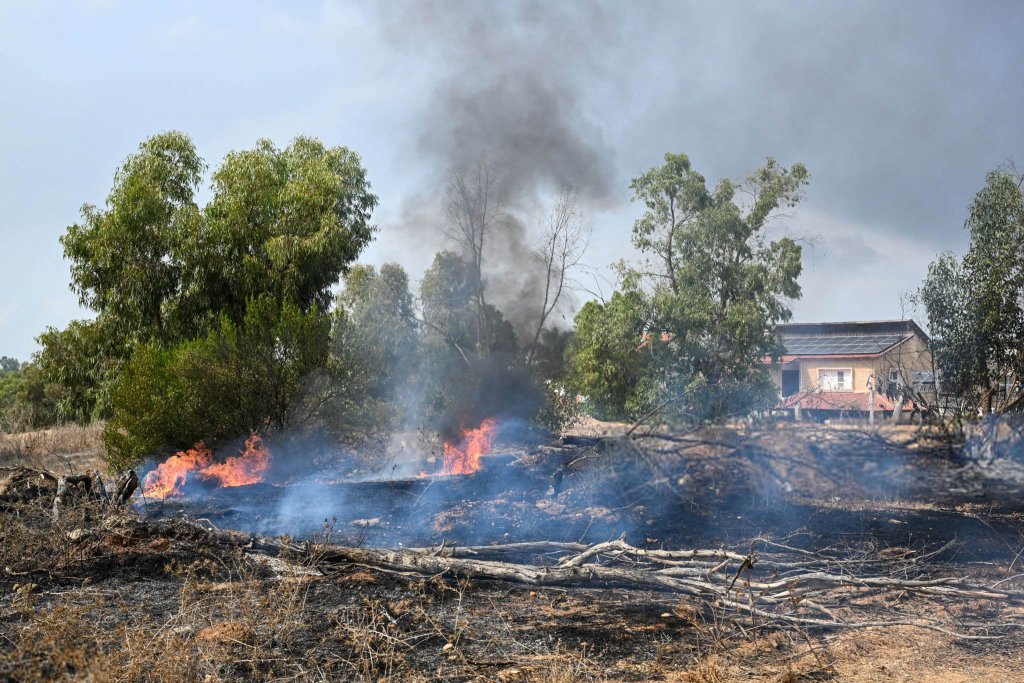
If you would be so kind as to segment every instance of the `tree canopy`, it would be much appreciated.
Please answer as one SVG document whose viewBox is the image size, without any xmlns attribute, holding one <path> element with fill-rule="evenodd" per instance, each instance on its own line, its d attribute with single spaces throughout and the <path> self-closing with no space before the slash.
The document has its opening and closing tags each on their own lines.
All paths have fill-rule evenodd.
<svg viewBox="0 0 1024 683">
<path fill-rule="evenodd" d="M 370 214 L 376 204 L 357 154 L 343 147 L 328 148 L 313 138 L 299 137 L 282 151 L 267 140 L 258 141 L 255 149 L 230 152 L 213 174 L 212 199 L 204 209 L 194 201 L 206 165 L 185 133 L 167 132 L 149 138 L 118 170 L 104 209 L 83 206 L 83 222 L 70 226 L 61 241 L 72 266 L 72 285 L 82 304 L 92 309 L 128 341 L 171 341 L 188 338 L 216 324 L 222 312 L 238 323 L 244 318 L 246 302 L 263 294 L 306 310 L 313 306 L 328 309 L 332 287 L 373 236 Z"/>
<path fill-rule="evenodd" d="M 983 187 L 972 200 L 965 226 L 972 239 L 967 253 L 960 262 L 952 253 L 943 253 L 931 266 L 918 295 L 926 309 L 934 354 L 942 393 L 963 412 L 1014 410 L 1024 404 L 1024 298 L 1024 263 L 1020 256 L 1024 249 L 1024 198 L 1021 189 L 1024 178 L 1006 169 L 989 172 Z"/>
<path fill-rule="evenodd" d="M 771 397 L 761 362 L 764 357 L 778 356 L 782 348 L 774 327 L 791 316 L 787 301 L 800 297 L 801 248 L 791 237 L 769 240 L 765 228 L 781 209 L 795 207 L 810 176 L 802 163 L 785 169 L 772 159 L 740 183 L 722 179 L 712 190 L 684 154 L 666 154 L 665 162 L 633 180 L 634 199 L 646 209 L 633 226 L 633 242 L 645 259 L 639 264 L 620 263 L 622 298 L 580 312 L 575 350 L 575 376 L 582 394 L 612 398 L 619 415 L 636 416 L 664 401 L 672 403 L 676 416 L 692 419 L 710 419 L 748 410 Z M 643 374 L 627 391 L 623 380 L 606 370 L 618 366 Z M 624 359 L 628 335 L 635 334 L 631 348 L 650 357 L 645 363 Z M 643 320 L 634 320 L 632 311 L 642 311 Z"/>
<path fill-rule="evenodd" d="M 447 344 L 464 356 L 471 354 L 514 353 L 519 349 L 513 327 L 493 305 L 479 302 L 477 298 L 479 290 L 476 268 L 454 252 L 442 251 L 437 253 L 421 282 L 420 295 L 424 322 Z"/>
<path fill-rule="evenodd" d="M 287 301 L 282 306 L 268 295 L 249 301 L 243 321 L 237 325 L 225 314 L 220 317 L 219 325 L 204 336 L 166 347 L 153 341 L 139 346 L 117 375 L 110 392 L 116 411 L 103 430 L 109 461 L 115 467 L 127 465 L 145 455 L 167 449 L 177 449 L 200 440 L 215 442 L 270 429 L 280 430 L 291 425 L 296 411 L 301 405 L 300 395 L 306 377 L 323 364 L 328 352 L 329 322 L 315 307 L 305 312 Z"/>
<path fill-rule="evenodd" d="M 401 266 L 389 262 L 378 269 L 369 265 L 355 265 L 345 277 L 343 290 L 338 294 L 331 340 L 331 352 L 338 372 L 343 372 L 348 396 L 356 389 L 361 399 L 343 407 L 346 414 L 334 421 L 340 424 L 360 422 L 378 425 L 392 425 L 404 418 L 416 392 L 417 361 L 420 342 L 414 316 L 414 301 L 407 274 Z"/>
<path fill-rule="evenodd" d="M 332 303 L 332 288 L 374 235 L 370 217 L 376 202 L 357 154 L 344 147 L 328 147 L 314 138 L 297 137 L 283 150 L 261 139 L 253 149 L 230 152 L 212 174 L 212 197 L 204 208 L 195 203 L 206 166 L 188 135 L 173 130 L 150 137 L 118 169 L 104 207 L 83 206 L 82 221 L 70 226 L 60 241 L 71 264 L 72 285 L 82 304 L 97 312 L 94 321 L 76 321 L 64 331 L 49 329 L 40 338 L 39 367 L 46 377 L 64 388 L 57 410 L 62 418 L 83 420 L 110 415 L 109 404 L 104 401 L 115 373 L 138 346 L 151 343 L 169 347 L 223 328 L 223 318 L 241 327 L 253 300 L 324 314 Z"/>
</svg>

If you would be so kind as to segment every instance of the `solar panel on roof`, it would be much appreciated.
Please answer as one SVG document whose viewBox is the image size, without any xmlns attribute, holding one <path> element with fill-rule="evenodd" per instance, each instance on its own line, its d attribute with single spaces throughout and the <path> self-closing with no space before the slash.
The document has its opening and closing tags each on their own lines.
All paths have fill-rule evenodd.
<svg viewBox="0 0 1024 683">
<path fill-rule="evenodd" d="M 844 335 L 832 336 L 826 335 L 796 336 L 783 336 L 783 342 L 787 353 L 794 355 L 839 355 L 873 353 L 879 353 L 889 348 L 904 339 L 906 335 L 894 334 L 880 334 L 876 335 Z"/>
</svg>

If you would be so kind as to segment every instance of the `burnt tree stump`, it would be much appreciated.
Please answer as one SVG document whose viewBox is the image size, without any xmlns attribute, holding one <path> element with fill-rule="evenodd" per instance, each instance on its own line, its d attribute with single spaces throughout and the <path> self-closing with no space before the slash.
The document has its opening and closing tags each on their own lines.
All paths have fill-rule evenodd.
<svg viewBox="0 0 1024 683">
<path fill-rule="evenodd" d="M 128 470 L 120 475 L 115 485 L 113 493 L 111 497 L 111 502 L 116 506 L 124 506 L 129 502 L 133 494 L 139 485 L 138 476 L 134 470 Z"/>
<path fill-rule="evenodd" d="M 75 495 L 77 491 L 81 491 L 87 496 L 93 495 L 93 477 L 87 473 L 82 475 L 74 475 L 59 477 L 57 484 L 57 489 L 53 504 L 52 518 L 55 523 L 59 518 L 60 510 L 66 503 L 69 496 Z"/>
</svg>

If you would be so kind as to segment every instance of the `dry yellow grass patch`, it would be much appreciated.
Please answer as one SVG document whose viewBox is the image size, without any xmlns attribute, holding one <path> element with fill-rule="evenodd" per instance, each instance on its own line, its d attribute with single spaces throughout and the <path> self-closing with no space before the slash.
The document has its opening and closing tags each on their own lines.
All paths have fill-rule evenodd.
<svg viewBox="0 0 1024 683">
<path fill-rule="evenodd" d="M 0 434 L 0 466 L 12 466 L 19 465 L 52 471 L 56 474 L 77 473 L 95 469 L 102 469 L 105 465 L 102 438 L 103 423 L 95 423 L 85 426 L 67 424 L 41 430 L 11 434 Z"/>
</svg>

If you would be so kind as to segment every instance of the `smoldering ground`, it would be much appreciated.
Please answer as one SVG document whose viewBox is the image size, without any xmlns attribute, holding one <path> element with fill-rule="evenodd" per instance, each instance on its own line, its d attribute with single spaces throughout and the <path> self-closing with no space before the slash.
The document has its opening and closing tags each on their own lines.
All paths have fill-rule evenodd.
<svg viewBox="0 0 1024 683">
<path fill-rule="evenodd" d="M 847 544 L 925 548 L 956 541 L 947 551 L 982 561 L 1007 549 L 1003 536 L 1016 534 L 1013 518 L 1021 512 L 1011 484 L 967 470 L 938 438 L 907 437 L 908 431 L 877 434 L 807 424 L 742 433 L 727 429 L 704 430 L 673 439 L 612 440 L 574 437 L 563 443 L 533 444 L 498 439 L 479 472 L 464 476 L 399 476 L 413 468 L 395 470 L 387 466 L 346 476 L 296 467 L 290 480 L 273 474 L 266 484 L 198 492 L 148 508 L 151 516 L 186 515 L 204 518 L 221 527 L 304 538 L 329 536 L 335 543 L 384 547 L 481 544 L 547 540 L 593 543 L 625 536 L 633 542 L 651 547 L 698 547 L 742 543 L 763 535 L 812 549 Z M 400 456 L 421 468 L 430 451 L 410 447 Z M 980 501 L 994 505 L 984 519 L 962 512 Z M 303 456 L 297 440 L 290 455 L 283 452 L 276 466 L 287 472 L 287 458 Z"/>
</svg>

